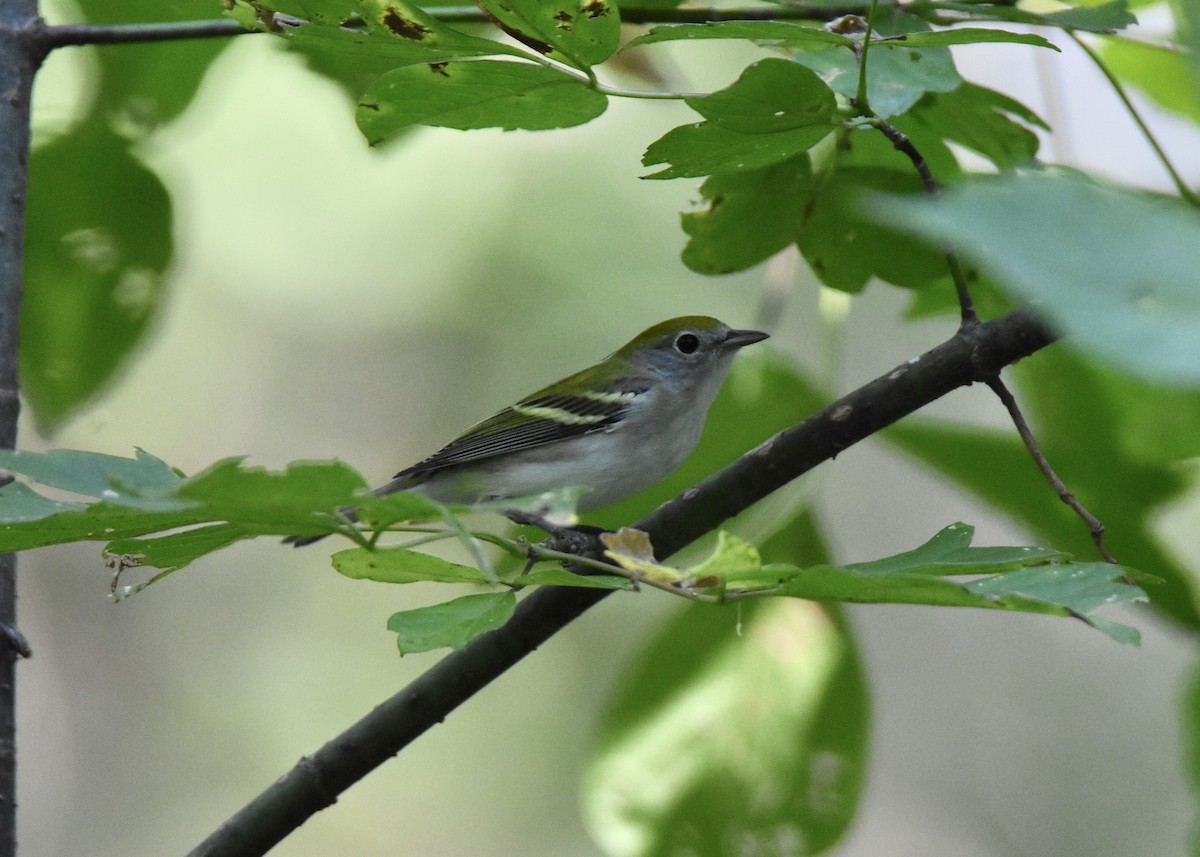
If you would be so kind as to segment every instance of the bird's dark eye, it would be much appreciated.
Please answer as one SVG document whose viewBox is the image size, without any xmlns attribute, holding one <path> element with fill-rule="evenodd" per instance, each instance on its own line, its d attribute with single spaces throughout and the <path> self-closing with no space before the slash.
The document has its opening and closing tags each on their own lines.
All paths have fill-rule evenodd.
<svg viewBox="0 0 1200 857">
<path fill-rule="evenodd" d="M 675 348 L 681 353 L 686 355 L 694 353 L 699 347 L 700 341 L 698 337 L 692 333 L 683 333 L 677 337 L 674 343 Z"/>
</svg>

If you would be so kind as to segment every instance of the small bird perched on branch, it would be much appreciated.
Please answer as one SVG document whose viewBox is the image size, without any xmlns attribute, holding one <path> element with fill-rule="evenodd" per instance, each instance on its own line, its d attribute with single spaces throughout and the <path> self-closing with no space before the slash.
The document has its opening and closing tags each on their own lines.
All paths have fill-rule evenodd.
<svg viewBox="0 0 1200 857">
<path fill-rule="evenodd" d="M 440 502 L 468 504 L 529 496 L 569 487 L 585 488 L 578 506 L 583 510 L 612 504 L 662 480 L 684 462 L 699 440 L 710 407 L 740 348 L 766 339 L 768 334 L 755 330 L 736 330 L 708 316 L 686 316 L 665 321 L 647 329 L 601 362 L 535 392 L 476 425 L 427 458 L 399 472 L 390 482 L 374 491 L 381 495 L 407 489 Z M 288 542 L 302 547 L 324 536 L 291 537 Z"/>
</svg>

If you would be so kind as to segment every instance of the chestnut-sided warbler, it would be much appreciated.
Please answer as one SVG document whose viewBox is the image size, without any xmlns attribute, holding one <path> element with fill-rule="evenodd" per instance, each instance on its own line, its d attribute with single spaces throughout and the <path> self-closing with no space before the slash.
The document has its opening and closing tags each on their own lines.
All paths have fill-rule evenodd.
<svg viewBox="0 0 1200 857">
<path fill-rule="evenodd" d="M 736 330 L 712 317 L 690 316 L 671 319 L 649 328 L 601 362 L 539 390 L 471 428 L 428 458 L 399 472 L 392 481 L 374 491 L 380 495 L 406 489 L 441 502 L 469 504 L 530 496 L 562 488 L 583 488 L 577 507 L 582 511 L 614 503 L 660 481 L 678 467 L 697 445 L 708 411 L 739 349 L 769 336 L 757 330 Z M 320 536 L 289 539 L 296 545 L 310 544 Z"/>
</svg>

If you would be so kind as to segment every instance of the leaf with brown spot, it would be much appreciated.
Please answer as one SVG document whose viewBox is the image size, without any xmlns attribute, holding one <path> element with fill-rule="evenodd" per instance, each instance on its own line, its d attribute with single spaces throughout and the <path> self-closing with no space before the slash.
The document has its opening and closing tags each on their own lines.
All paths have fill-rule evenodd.
<svg viewBox="0 0 1200 857">
<path fill-rule="evenodd" d="M 609 58 L 618 48 L 620 21 L 615 8 L 602 0 L 563 0 L 557 3 L 540 0 L 480 0 L 479 5 L 503 29 L 515 38 L 552 58 L 584 70 Z"/>
<path fill-rule="evenodd" d="M 390 30 L 403 38 L 420 41 L 429 36 L 431 32 L 430 28 L 418 22 L 405 17 L 394 7 L 388 6 L 382 17 L 383 24 Z"/>
</svg>

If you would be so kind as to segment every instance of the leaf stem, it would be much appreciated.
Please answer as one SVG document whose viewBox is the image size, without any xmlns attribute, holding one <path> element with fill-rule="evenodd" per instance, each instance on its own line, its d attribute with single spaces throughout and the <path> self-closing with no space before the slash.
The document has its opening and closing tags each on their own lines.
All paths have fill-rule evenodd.
<svg viewBox="0 0 1200 857">
<path fill-rule="evenodd" d="M 878 4 L 877 0 L 871 0 L 867 18 L 866 29 L 861 46 L 856 52 L 858 60 L 859 74 L 855 105 L 862 115 L 872 115 L 868 97 L 868 62 L 869 50 L 874 28 Z"/>
<path fill-rule="evenodd" d="M 1067 29 L 1063 31 L 1069 36 L 1100 70 L 1147 141 L 1178 190 L 1179 195 L 1193 207 L 1200 208 L 1200 196 L 1189 187 L 1175 168 L 1170 159 L 1130 98 L 1124 86 L 1095 50 L 1082 39 L 1076 31 Z"/>
<path fill-rule="evenodd" d="M 592 88 L 601 93 L 610 96 L 637 99 L 668 100 L 682 100 L 693 97 L 701 97 L 699 93 L 681 93 L 653 92 L 624 89 L 603 84 L 597 82 Z"/>
</svg>

